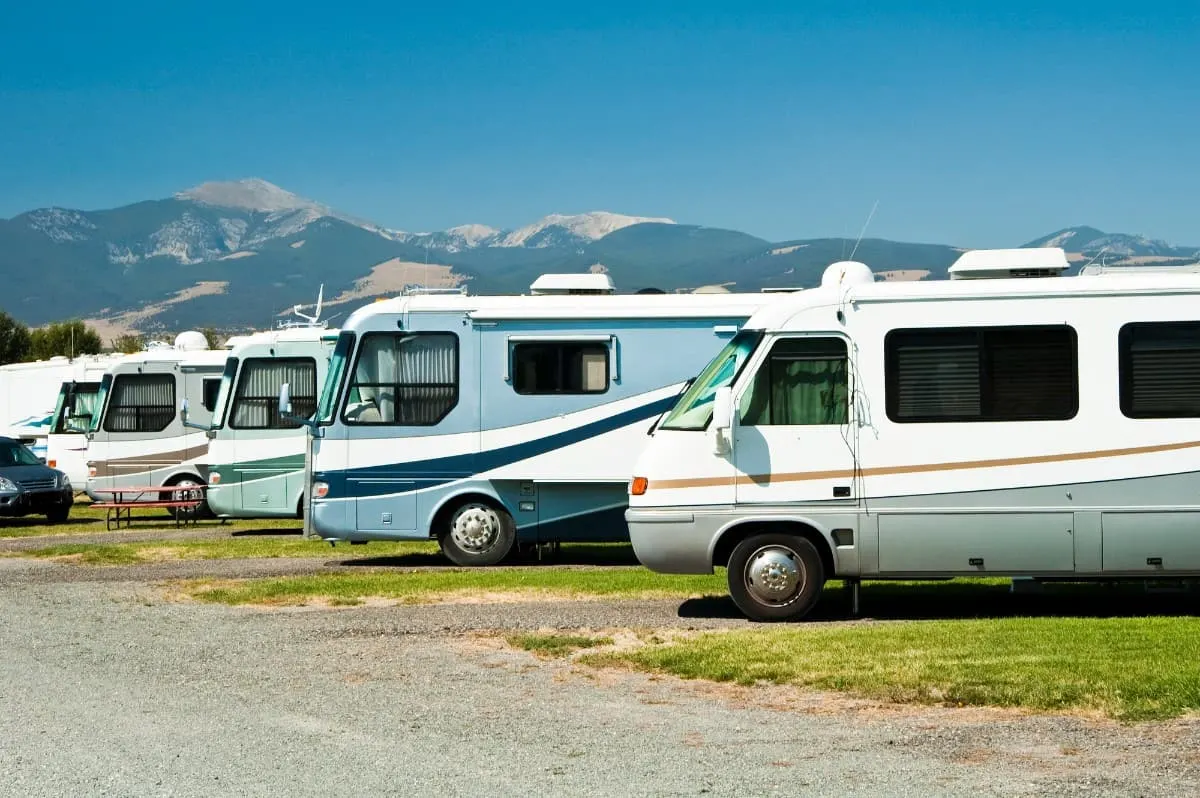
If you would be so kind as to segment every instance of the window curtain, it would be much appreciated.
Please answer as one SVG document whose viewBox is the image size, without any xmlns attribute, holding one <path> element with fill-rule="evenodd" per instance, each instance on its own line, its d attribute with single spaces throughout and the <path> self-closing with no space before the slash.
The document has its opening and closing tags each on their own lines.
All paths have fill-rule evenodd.
<svg viewBox="0 0 1200 798">
<path fill-rule="evenodd" d="M 744 410 L 741 422 L 748 426 L 773 425 L 842 425 L 848 422 L 848 389 L 846 359 L 842 358 L 819 359 L 815 358 L 799 359 L 772 357 L 760 370 L 743 401 Z"/>
<path fill-rule="evenodd" d="M 175 378 L 171 375 L 119 375 L 114 384 L 106 430 L 114 432 L 154 432 L 164 430 L 175 417 Z"/>
<path fill-rule="evenodd" d="M 92 391 L 74 393 L 74 411 L 66 418 L 66 432 L 86 432 L 91 426 L 91 422 L 98 405 L 98 392 Z"/>
<path fill-rule="evenodd" d="M 457 378 L 457 354 L 454 335 L 425 335 L 412 337 L 403 342 L 398 360 L 399 413 L 396 419 L 400 424 L 427 425 L 436 423 L 455 401 Z"/>
<path fill-rule="evenodd" d="M 281 386 L 288 382 L 293 414 L 308 419 L 316 410 L 316 371 L 313 363 L 264 360 L 249 360 L 244 364 L 238 386 L 231 425 L 243 429 L 290 429 L 299 426 L 293 422 L 283 422 L 278 415 L 278 397 Z"/>
</svg>

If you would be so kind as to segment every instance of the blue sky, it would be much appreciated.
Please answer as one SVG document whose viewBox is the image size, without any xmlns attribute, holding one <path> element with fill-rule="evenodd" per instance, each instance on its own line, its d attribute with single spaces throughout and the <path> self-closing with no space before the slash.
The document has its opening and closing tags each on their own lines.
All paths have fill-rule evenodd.
<svg viewBox="0 0 1200 798">
<path fill-rule="evenodd" d="M 868 235 L 976 246 L 1016 245 L 1058 227 L 1079 223 L 1200 246 L 1200 3 L 970 3 L 709 3 L 497 4 L 227 3 L 9 4 L 0 27 L 0 218 L 49 204 L 93 210 L 166 195 L 206 180 L 256 176 L 379 223 L 406 230 L 431 230 L 471 221 L 512 228 L 548 213 L 603 209 L 738 229 L 770 239 L 857 234 L 875 200 L 880 202 Z"/>
</svg>

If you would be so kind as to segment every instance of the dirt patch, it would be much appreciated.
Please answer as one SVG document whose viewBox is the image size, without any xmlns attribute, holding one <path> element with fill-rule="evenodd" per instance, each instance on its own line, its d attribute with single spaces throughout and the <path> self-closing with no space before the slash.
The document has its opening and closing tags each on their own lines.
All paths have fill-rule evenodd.
<svg viewBox="0 0 1200 798">
<path fill-rule="evenodd" d="M 96 330 L 102 340 L 109 340 L 125 335 L 137 334 L 142 330 L 145 323 L 172 305 L 183 303 L 202 296 L 218 295 L 226 293 L 229 283 L 225 281 L 200 281 L 194 285 L 176 292 L 171 298 L 157 303 L 146 305 L 136 310 L 128 311 L 108 317 L 84 319 L 84 323 Z"/>
<path fill-rule="evenodd" d="M 417 284 L 431 288 L 454 288 L 459 286 L 467 279 L 462 275 L 455 273 L 450 265 L 431 264 L 403 261 L 399 257 L 374 265 L 368 275 L 355 281 L 353 289 L 342 293 L 325 304 L 334 305 L 356 300 L 367 299 L 399 291 L 410 285 Z"/>
<path fill-rule="evenodd" d="M 883 281 L 890 282 L 915 281 L 927 278 L 932 273 L 928 270 L 912 269 L 900 269 L 877 272 Z"/>
</svg>

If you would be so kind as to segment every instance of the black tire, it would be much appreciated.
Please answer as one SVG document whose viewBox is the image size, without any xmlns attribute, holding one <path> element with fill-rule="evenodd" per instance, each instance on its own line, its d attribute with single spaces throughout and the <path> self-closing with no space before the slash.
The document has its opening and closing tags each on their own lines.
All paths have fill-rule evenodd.
<svg viewBox="0 0 1200 798">
<path fill-rule="evenodd" d="M 179 520 L 186 520 L 203 519 L 213 517 L 205 496 L 202 491 L 196 494 L 175 493 L 169 495 L 172 501 L 184 500 L 199 495 L 200 503 L 192 508 L 168 508 L 170 515 Z M 192 475 L 184 475 L 173 478 L 166 486 L 195 485 L 202 490 L 204 484 L 200 477 Z"/>
<path fill-rule="evenodd" d="M 731 597 L 739 609 L 751 620 L 765 622 L 798 620 L 806 615 L 819 600 L 826 578 L 821 558 L 813 543 L 802 537 L 784 533 L 765 533 L 751 536 L 737 545 L 729 557 L 727 576 Z"/>
<path fill-rule="evenodd" d="M 454 564 L 462 566 L 489 566 L 501 562 L 512 550 L 516 539 L 515 524 L 511 515 L 501 507 L 491 502 L 480 500 L 470 500 L 458 504 L 443 516 L 445 520 L 439 535 L 439 544 L 444 555 Z"/>
<path fill-rule="evenodd" d="M 61 507 L 56 507 L 48 511 L 46 515 L 49 523 L 54 524 L 64 523 L 69 519 L 70 505 L 66 505 Z"/>
</svg>

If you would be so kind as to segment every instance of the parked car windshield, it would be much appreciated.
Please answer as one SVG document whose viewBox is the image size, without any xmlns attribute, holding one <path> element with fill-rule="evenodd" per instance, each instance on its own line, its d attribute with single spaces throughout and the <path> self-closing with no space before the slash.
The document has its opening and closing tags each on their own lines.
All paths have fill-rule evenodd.
<svg viewBox="0 0 1200 798">
<path fill-rule="evenodd" d="M 758 331 L 744 331 L 737 334 L 730 342 L 705 368 L 667 416 L 660 428 L 668 430 L 700 430 L 706 427 L 711 417 L 713 400 L 717 389 L 733 382 L 761 339 L 763 334 Z"/>
<path fill-rule="evenodd" d="M 21 444 L 10 441 L 0 441 L 0 467 L 28 465 L 41 465 L 41 461 L 27 448 Z"/>
</svg>

